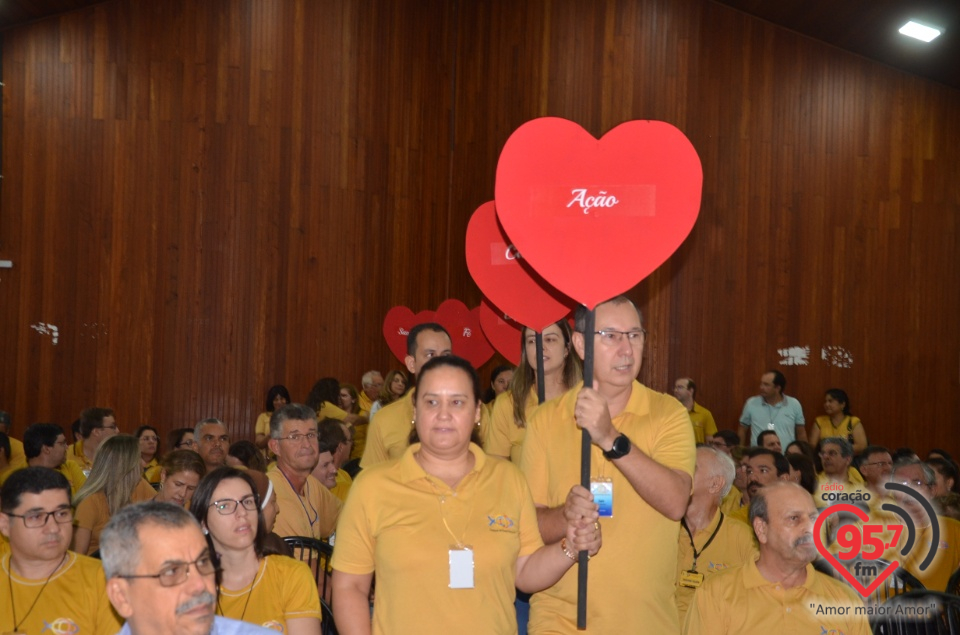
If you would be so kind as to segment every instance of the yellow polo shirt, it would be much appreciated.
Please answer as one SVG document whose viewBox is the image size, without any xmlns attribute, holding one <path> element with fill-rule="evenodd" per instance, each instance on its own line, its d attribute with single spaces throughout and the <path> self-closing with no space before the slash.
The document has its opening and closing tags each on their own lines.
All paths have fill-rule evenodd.
<svg viewBox="0 0 960 635">
<path fill-rule="evenodd" d="M 509 457 L 514 464 L 519 465 L 522 446 L 526 433 L 526 427 L 517 426 L 514 416 L 514 400 L 511 392 L 507 391 L 500 395 L 494 400 L 490 418 L 490 423 L 487 436 L 484 443 L 484 449 L 486 453 L 498 456 Z M 525 420 L 528 421 L 539 405 L 536 389 L 531 387 L 524 406 Z"/>
<path fill-rule="evenodd" d="M 275 464 L 267 470 L 267 475 L 273 483 L 279 507 L 279 511 L 273 532 L 282 537 L 293 536 L 301 536 L 317 538 L 327 538 L 335 531 L 341 508 L 341 502 L 312 475 L 308 475 L 302 493 L 295 492 L 290 482 Z"/>
<path fill-rule="evenodd" d="M 373 634 L 474 633 L 517 633 L 514 596 L 517 558 L 530 555 L 542 546 L 533 501 L 521 472 L 507 461 L 489 459 L 477 445 L 469 445 L 476 462 L 454 491 L 441 480 L 426 474 L 413 456 L 421 444 L 410 446 L 399 460 L 364 470 L 356 479 L 340 523 L 332 563 L 335 570 L 357 575 L 376 573 L 376 590 L 373 615 Z M 449 549 L 456 540 L 472 547 L 474 560 L 474 589 L 449 589 Z"/>
<path fill-rule="evenodd" d="M 108 501 L 102 489 L 86 497 L 76 509 L 74 526 L 90 530 L 91 534 L 86 556 L 92 554 L 99 549 L 99 536 L 111 517 Z M 150 484 L 141 478 L 135 487 L 129 503 L 134 503 L 152 500 L 157 493 Z"/>
<path fill-rule="evenodd" d="M 411 432 L 414 413 L 414 407 L 412 399 L 412 390 L 398 400 L 384 407 L 377 412 L 379 416 L 369 422 L 365 447 L 360 464 L 362 468 L 366 469 L 387 460 L 399 458 L 409 445 L 409 437 Z"/>
<path fill-rule="evenodd" d="M 304 563 L 282 555 L 269 555 L 260 560 L 258 571 L 251 585 L 235 591 L 226 589 L 221 584 L 217 614 L 236 620 L 240 620 L 284 633 L 288 633 L 287 620 L 297 618 L 321 618 L 319 594 L 314 576 L 309 567 Z"/>
<path fill-rule="evenodd" d="M 861 598 L 851 587 L 828 576 L 818 573 L 808 564 L 806 568 L 806 580 L 802 585 L 786 590 L 779 583 L 769 582 L 760 574 L 755 561 L 751 560 L 743 566 L 727 570 L 706 578 L 703 585 L 698 589 L 690 606 L 683 631 L 684 635 L 706 635 L 735 633 L 739 635 L 806 635 L 828 633 L 851 635 L 870 635 L 871 631 L 866 615 L 855 615 L 856 607 L 864 607 Z M 845 615 L 827 614 L 841 610 Z"/>
<path fill-rule="evenodd" d="M 694 544 L 699 555 L 697 559 L 695 571 L 704 575 L 704 580 L 717 572 L 730 568 L 740 566 L 755 559 L 758 554 L 752 529 L 745 524 L 736 520 L 724 517 L 721 525 L 721 513 L 719 508 L 708 525 L 694 534 L 692 545 L 690 535 L 681 527 L 678 539 L 678 557 L 676 569 L 676 602 L 681 626 L 697 588 L 680 585 L 681 573 L 692 570 L 694 555 Z M 704 547 L 709 540 L 709 546 Z"/>
<path fill-rule="evenodd" d="M 613 485 L 613 516 L 600 519 L 603 531 L 603 548 L 590 562 L 588 576 L 587 633 L 678 633 L 679 625 L 674 598 L 674 584 L 679 523 L 663 516 L 642 499 L 616 466 L 602 456 L 602 452 L 595 444 L 591 449 L 591 476 L 611 478 Z M 542 404 L 528 423 L 520 464 L 537 505 L 555 507 L 563 504 L 571 487 L 580 482 L 581 430 L 576 426 L 573 413 L 577 395 L 582 386 L 582 381 L 560 397 Z M 692 429 L 686 408 L 673 397 L 649 389 L 634 381 L 626 409 L 613 420 L 613 425 L 630 439 L 634 446 L 665 467 L 693 474 L 696 454 Z M 532 596 L 529 633 L 578 633 L 576 621 L 577 574 L 575 566 L 554 586 Z"/>
<path fill-rule="evenodd" d="M 735 486 L 731 486 L 730 492 L 722 499 L 720 506 L 720 510 L 726 514 L 729 514 L 743 507 L 742 502 L 742 492 Z"/>
<path fill-rule="evenodd" d="M 330 490 L 337 498 L 341 503 L 345 503 L 353 482 L 353 480 L 348 473 L 341 469 L 338 469 L 336 476 L 336 485 Z"/>
<path fill-rule="evenodd" d="M 13 470 L 22 468 L 27 466 L 27 462 L 22 442 L 8 435 L 8 439 L 10 444 L 10 456 L 7 458 L 10 466 Z"/>
<path fill-rule="evenodd" d="M 316 413 L 318 422 L 326 418 L 331 418 L 342 421 L 348 416 L 348 413 L 339 407 L 327 401 L 320 403 L 320 407 Z"/>
<path fill-rule="evenodd" d="M 360 416 L 364 417 L 369 418 L 370 410 L 373 404 L 373 400 L 370 399 L 363 390 L 360 390 L 359 395 L 358 403 L 359 407 L 359 412 Z"/>
<path fill-rule="evenodd" d="M 851 478 L 849 471 L 847 481 L 834 481 L 821 471 L 817 475 L 817 481 L 813 495 L 814 502 L 818 509 L 822 509 L 837 503 L 845 503 L 867 505 L 874 496 L 868 489 L 859 475 L 859 480 Z M 869 495 L 869 499 L 864 500 L 864 495 Z"/>
<path fill-rule="evenodd" d="M 83 451 L 83 440 L 80 440 L 69 446 L 66 455 L 66 460 L 70 460 L 77 463 L 86 474 L 92 469 L 92 461 L 88 460 Z"/>
<path fill-rule="evenodd" d="M 694 408 L 688 412 L 693 428 L 696 441 L 699 444 L 705 443 L 706 436 L 712 436 L 716 434 L 718 430 L 712 413 L 707 409 L 695 402 L 694 403 Z"/>
<path fill-rule="evenodd" d="M 906 527 L 902 530 L 898 545 L 884 553 L 883 559 L 890 561 L 894 560 L 899 561 L 904 568 L 915 577 L 929 590 L 945 591 L 950 577 L 960 566 L 960 522 L 950 518 L 938 515 L 939 529 L 938 542 L 935 546 L 936 554 L 926 570 L 921 571 L 920 566 L 927 556 L 932 546 L 932 529 L 930 525 L 916 528 L 915 544 L 905 559 L 900 552 L 909 536 Z M 885 524 L 903 524 L 899 516 L 882 511 L 878 519 Z M 891 531 L 879 534 L 884 541 L 888 541 L 892 535 Z M 878 522 L 872 518 L 871 522 Z"/>
<path fill-rule="evenodd" d="M 65 476 L 70 483 L 72 496 L 74 496 L 85 483 L 87 478 L 82 469 L 75 461 L 67 460 L 57 470 Z"/>
<path fill-rule="evenodd" d="M 0 632 L 9 633 L 14 631 L 14 610 L 19 624 L 19 632 L 32 634 L 49 633 L 76 633 L 84 635 L 114 635 L 120 630 L 122 622 L 114 612 L 105 591 L 106 580 L 100 561 L 68 551 L 63 566 L 48 579 L 25 579 L 11 571 L 9 552 L 0 558 L 0 626 Z M 13 611 L 10 606 L 11 582 L 13 587 Z"/>
</svg>

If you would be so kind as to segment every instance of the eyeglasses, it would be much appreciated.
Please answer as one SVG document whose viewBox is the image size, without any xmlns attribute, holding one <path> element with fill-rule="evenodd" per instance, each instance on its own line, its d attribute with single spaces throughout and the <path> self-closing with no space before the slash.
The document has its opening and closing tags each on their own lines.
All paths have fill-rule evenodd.
<svg viewBox="0 0 960 635">
<path fill-rule="evenodd" d="M 890 461 L 877 461 L 879 462 L 874 462 L 862 463 L 861 466 L 863 467 L 875 465 L 886 467 L 892 467 L 893 463 Z"/>
<path fill-rule="evenodd" d="M 186 440 L 179 443 L 174 446 L 178 448 L 185 447 L 193 448 L 197 443 L 193 440 Z"/>
<path fill-rule="evenodd" d="M 32 512 L 22 515 L 11 513 L 7 513 L 8 516 L 14 517 L 22 519 L 25 527 L 30 528 L 37 528 L 44 527 L 52 515 L 56 523 L 61 524 L 71 523 L 73 520 L 73 510 L 70 508 L 62 508 L 50 512 L 42 511 Z"/>
<path fill-rule="evenodd" d="M 256 511 L 258 507 L 257 503 L 254 497 L 251 495 L 239 500 L 227 499 L 215 501 L 208 506 L 215 508 L 220 515 L 229 515 L 235 513 L 238 504 L 242 505 L 245 510 L 250 511 Z"/>
<path fill-rule="evenodd" d="M 907 481 L 897 481 L 901 484 L 907 486 L 920 488 L 918 487 L 928 487 L 928 484 L 926 482 L 918 480 L 909 480 Z"/>
<path fill-rule="evenodd" d="M 153 578 L 158 580 L 161 586 L 170 587 L 178 585 L 182 583 L 187 579 L 191 565 L 195 567 L 200 575 L 204 576 L 208 576 L 216 573 L 217 569 L 211 557 L 208 553 L 204 552 L 198 559 L 192 562 L 175 562 L 164 566 L 158 574 L 148 575 L 118 575 L 114 577 L 126 579 Z"/>
<path fill-rule="evenodd" d="M 604 330 L 595 331 L 594 334 L 600 336 L 601 342 L 606 345 L 618 345 L 623 342 L 624 336 L 632 344 L 637 345 L 641 342 L 642 338 L 646 333 L 645 329 L 628 331 Z"/>
<path fill-rule="evenodd" d="M 295 443 L 299 443 L 305 440 L 312 442 L 317 440 L 318 436 L 317 432 L 308 432 L 310 433 L 302 434 L 298 433 L 292 434 L 286 437 L 278 437 L 277 440 L 282 441 L 286 440 L 291 441 Z"/>
<path fill-rule="evenodd" d="M 833 458 L 842 456 L 840 452 L 833 450 L 828 451 L 822 451 L 818 453 L 822 457 L 828 457 Z"/>
</svg>

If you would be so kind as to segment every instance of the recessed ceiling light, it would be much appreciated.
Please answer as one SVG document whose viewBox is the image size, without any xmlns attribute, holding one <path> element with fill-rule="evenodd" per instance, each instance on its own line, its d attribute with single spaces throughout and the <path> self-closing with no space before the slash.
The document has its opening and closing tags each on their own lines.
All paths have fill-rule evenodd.
<svg viewBox="0 0 960 635">
<path fill-rule="evenodd" d="M 913 21 L 908 21 L 905 25 L 900 28 L 899 32 L 904 35 L 915 38 L 924 42 L 930 42 L 941 34 L 941 30 L 920 24 Z"/>
</svg>

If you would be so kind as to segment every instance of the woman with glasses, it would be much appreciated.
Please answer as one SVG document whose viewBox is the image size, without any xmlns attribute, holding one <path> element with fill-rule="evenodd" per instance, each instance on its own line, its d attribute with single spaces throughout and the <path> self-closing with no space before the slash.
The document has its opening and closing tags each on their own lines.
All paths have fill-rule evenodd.
<svg viewBox="0 0 960 635">
<path fill-rule="evenodd" d="M 173 503 L 181 507 L 187 507 L 198 485 L 206 470 L 205 464 L 199 454 L 191 450 L 174 450 L 163 457 L 160 466 L 160 479 L 158 492 L 154 500 Z"/>
<path fill-rule="evenodd" d="M 72 551 L 86 555 L 94 554 L 99 548 L 99 535 L 113 514 L 129 503 L 151 500 L 157 493 L 142 477 L 140 444 L 136 436 L 119 434 L 109 438 L 99 447 L 88 479 L 78 492 L 73 502 L 76 511 L 75 528 Z"/>
<path fill-rule="evenodd" d="M 854 454 L 860 454 L 867 446 L 867 438 L 861 420 L 850 413 L 849 398 L 844 390 L 834 388 L 826 391 L 825 395 L 824 410 L 826 414 L 817 417 L 809 436 L 809 443 L 816 448 L 820 440 L 833 437 L 843 437 L 852 445 Z"/>
<path fill-rule="evenodd" d="M 220 573 L 218 577 L 219 595 L 216 611 L 218 615 L 259 625 L 291 635 L 318 635 L 320 631 L 320 602 L 316 583 L 307 565 L 291 558 L 279 555 L 264 555 L 263 542 L 267 533 L 256 484 L 244 471 L 229 467 L 220 467 L 203 477 L 191 501 L 190 510 L 200 523 L 217 560 Z"/>
<path fill-rule="evenodd" d="M 159 458 L 160 454 L 159 441 L 159 432 L 153 427 L 148 425 L 144 425 L 137 428 L 134 435 L 138 440 L 140 445 L 141 459 L 141 464 L 144 477 L 151 483 L 158 483 L 159 481 L 156 476 L 152 481 L 148 473 L 155 473 L 154 468 L 159 467 Z"/>
<path fill-rule="evenodd" d="M 522 330 L 520 364 L 514 373 L 508 390 L 497 396 L 493 404 L 489 431 L 484 443 L 484 450 L 489 454 L 510 459 L 514 464 L 519 464 L 520 450 L 526 433 L 526 423 L 538 406 L 537 384 L 536 333 L 529 327 Z M 542 330 L 542 352 L 544 371 L 545 401 L 559 396 L 579 382 L 582 376 L 581 363 L 577 355 L 571 353 L 571 330 L 567 320 L 562 320 Z"/>
<path fill-rule="evenodd" d="M 476 443 L 481 414 L 479 377 L 468 361 L 451 355 L 433 358 L 421 367 L 414 396 L 414 426 L 410 445 L 400 458 L 363 470 L 354 484 L 339 520 L 333 559 L 333 610 L 341 633 L 518 633 L 514 606 L 515 588 L 533 593 L 555 584 L 573 565 L 580 549 L 594 555 L 600 547 L 600 524 L 584 518 L 569 521 L 563 539 L 545 547 L 538 531 L 536 511 L 528 485 L 518 468 L 509 462 L 488 457 Z M 375 574 L 377 585 L 371 622 L 368 594 Z"/>
</svg>

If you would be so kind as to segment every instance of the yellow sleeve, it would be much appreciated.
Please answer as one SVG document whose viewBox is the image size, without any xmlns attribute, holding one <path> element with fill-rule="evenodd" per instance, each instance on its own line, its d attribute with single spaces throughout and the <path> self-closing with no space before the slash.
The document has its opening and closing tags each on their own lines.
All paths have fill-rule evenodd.
<svg viewBox="0 0 960 635">
<path fill-rule="evenodd" d="M 276 560 L 280 570 L 282 579 L 277 581 L 283 587 L 283 616 L 286 621 L 292 618 L 321 618 L 321 612 L 318 588 L 313 574 L 307 564 L 285 556 L 267 556 Z"/>
<path fill-rule="evenodd" d="M 522 502 L 520 518 L 520 545 L 519 556 L 526 556 L 532 554 L 544 545 L 542 538 L 539 531 L 535 505 L 527 483 L 521 474 L 518 479 L 519 489 L 518 494 Z"/>
<path fill-rule="evenodd" d="M 316 482 L 318 495 L 315 502 L 316 508 L 319 514 L 319 526 L 320 536 L 326 538 L 336 531 L 342 505 L 339 499 L 327 488 L 318 482 Z"/>
<path fill-rule="evenodd" d="M 342 421 L 348 416 L 348 413 L 332 403 L 325 401 L 322 404 L 320 409 L 317 413 L 318 421 L 328 417 Z"/>
<path fill-rule="evenodd" d="M 67 460 L 60 466 L 59 471 L 67 478 L 71 485 L 72 495 L 74 496 L 85 483 L 86 477 L 82 469 L 75 461 Z"/>
<path fill-rule="evenodd" d="M 268 437 L 270 436 L 269 424 L 271 416 L 271 412 L 264 412 L 259 414 L 255 424 L 255 434 L 261 434 Z"/>
<path fill-rule="evenodd" d="M 722 625 L 720 610 L 712 596 L 702 587 L 696 590 L 688 611 L 683 629 L 683 635 L 722 635 L 725 631 Z"/>
<path fill-rule="evenodd" d="M 84 499 L 77 508 L 74 521 L 75 526 L 93 531 L 101 517 L 105 516 L 109 517 L 109 513 L 106 507 L 106 498 L 97 494 L 92 494 Z"/>
<path fill-rule="evenodd" d="M 696 459 L 695 439 L 692 426 L 687 409 L 673 398 L 663 395 L 656 410 L 651 403 L 651 412 L 652 420 L 662 422 L 648 452 L 651 459 L 666 467 L 683 471 L 693 477 Z"/>
<path fill-rule="evenodd" d="M 360 463 L 361 468 L 365 469 L 388 460 L 389 456 L 384 445 L 382 434 L 382 419 L 379 425 L 376 420 L 371 419 L 368 425 L 366 442 L 363 454 Z"/>
<path fill-rule="evenodd" d="M 708 411 L 706 414 L 704 421 L 704 431 L 706 435 L 711 436 L 715 435 L 718 431 L 715 421 L 712 414 Z"/>
<path fill-rule="evenodd" d="M 512 443 L 509 434 L 509 426 L 516 426 L 513 415 L 513 407 L 514 401 L 511 393 L 505 391 L 494 401 L 487 435 L 484 440 L 484 450 L 487 454 L 504 457 L 510 457 Z"/>
<path fill-rule="evenodd" d="M 352 494 L 345 505 L 338 526 L 338 532 L 332 560 L 332 567 L 336 570 L 355 575 L 373 574 L 375 567 L 374 552 L 375 546 L 374 529 L 367 507 L 367 498 L 373 498 L 374 490 L 368 495 L 366 486 L 370 475 L 361 473 L 355 481 Z"/>
<path fill-rule="evenodd" d="M 548 420 L 551 415 L 559 414 L 554 404 L 545 407 L 541 406 L 527 423 L 527 430 L 523 445 L 520 464 L 521 470 L 527 481 L 534 504 L 550 507 L 549 488 L 548 460 L 542 438 L 539 422 L 543 420 Z"/>
<path fill-rule="evenodd" d="M 122 621 L 118 616 L 108 598 L 106 591 L 106 581 L 103 569 L 99 566 L 97 566 L 98 573 L 97 577 L 96 622 L 96 629 L 94 635 L 116 635 L 122 628 Z"/>
</svg>

